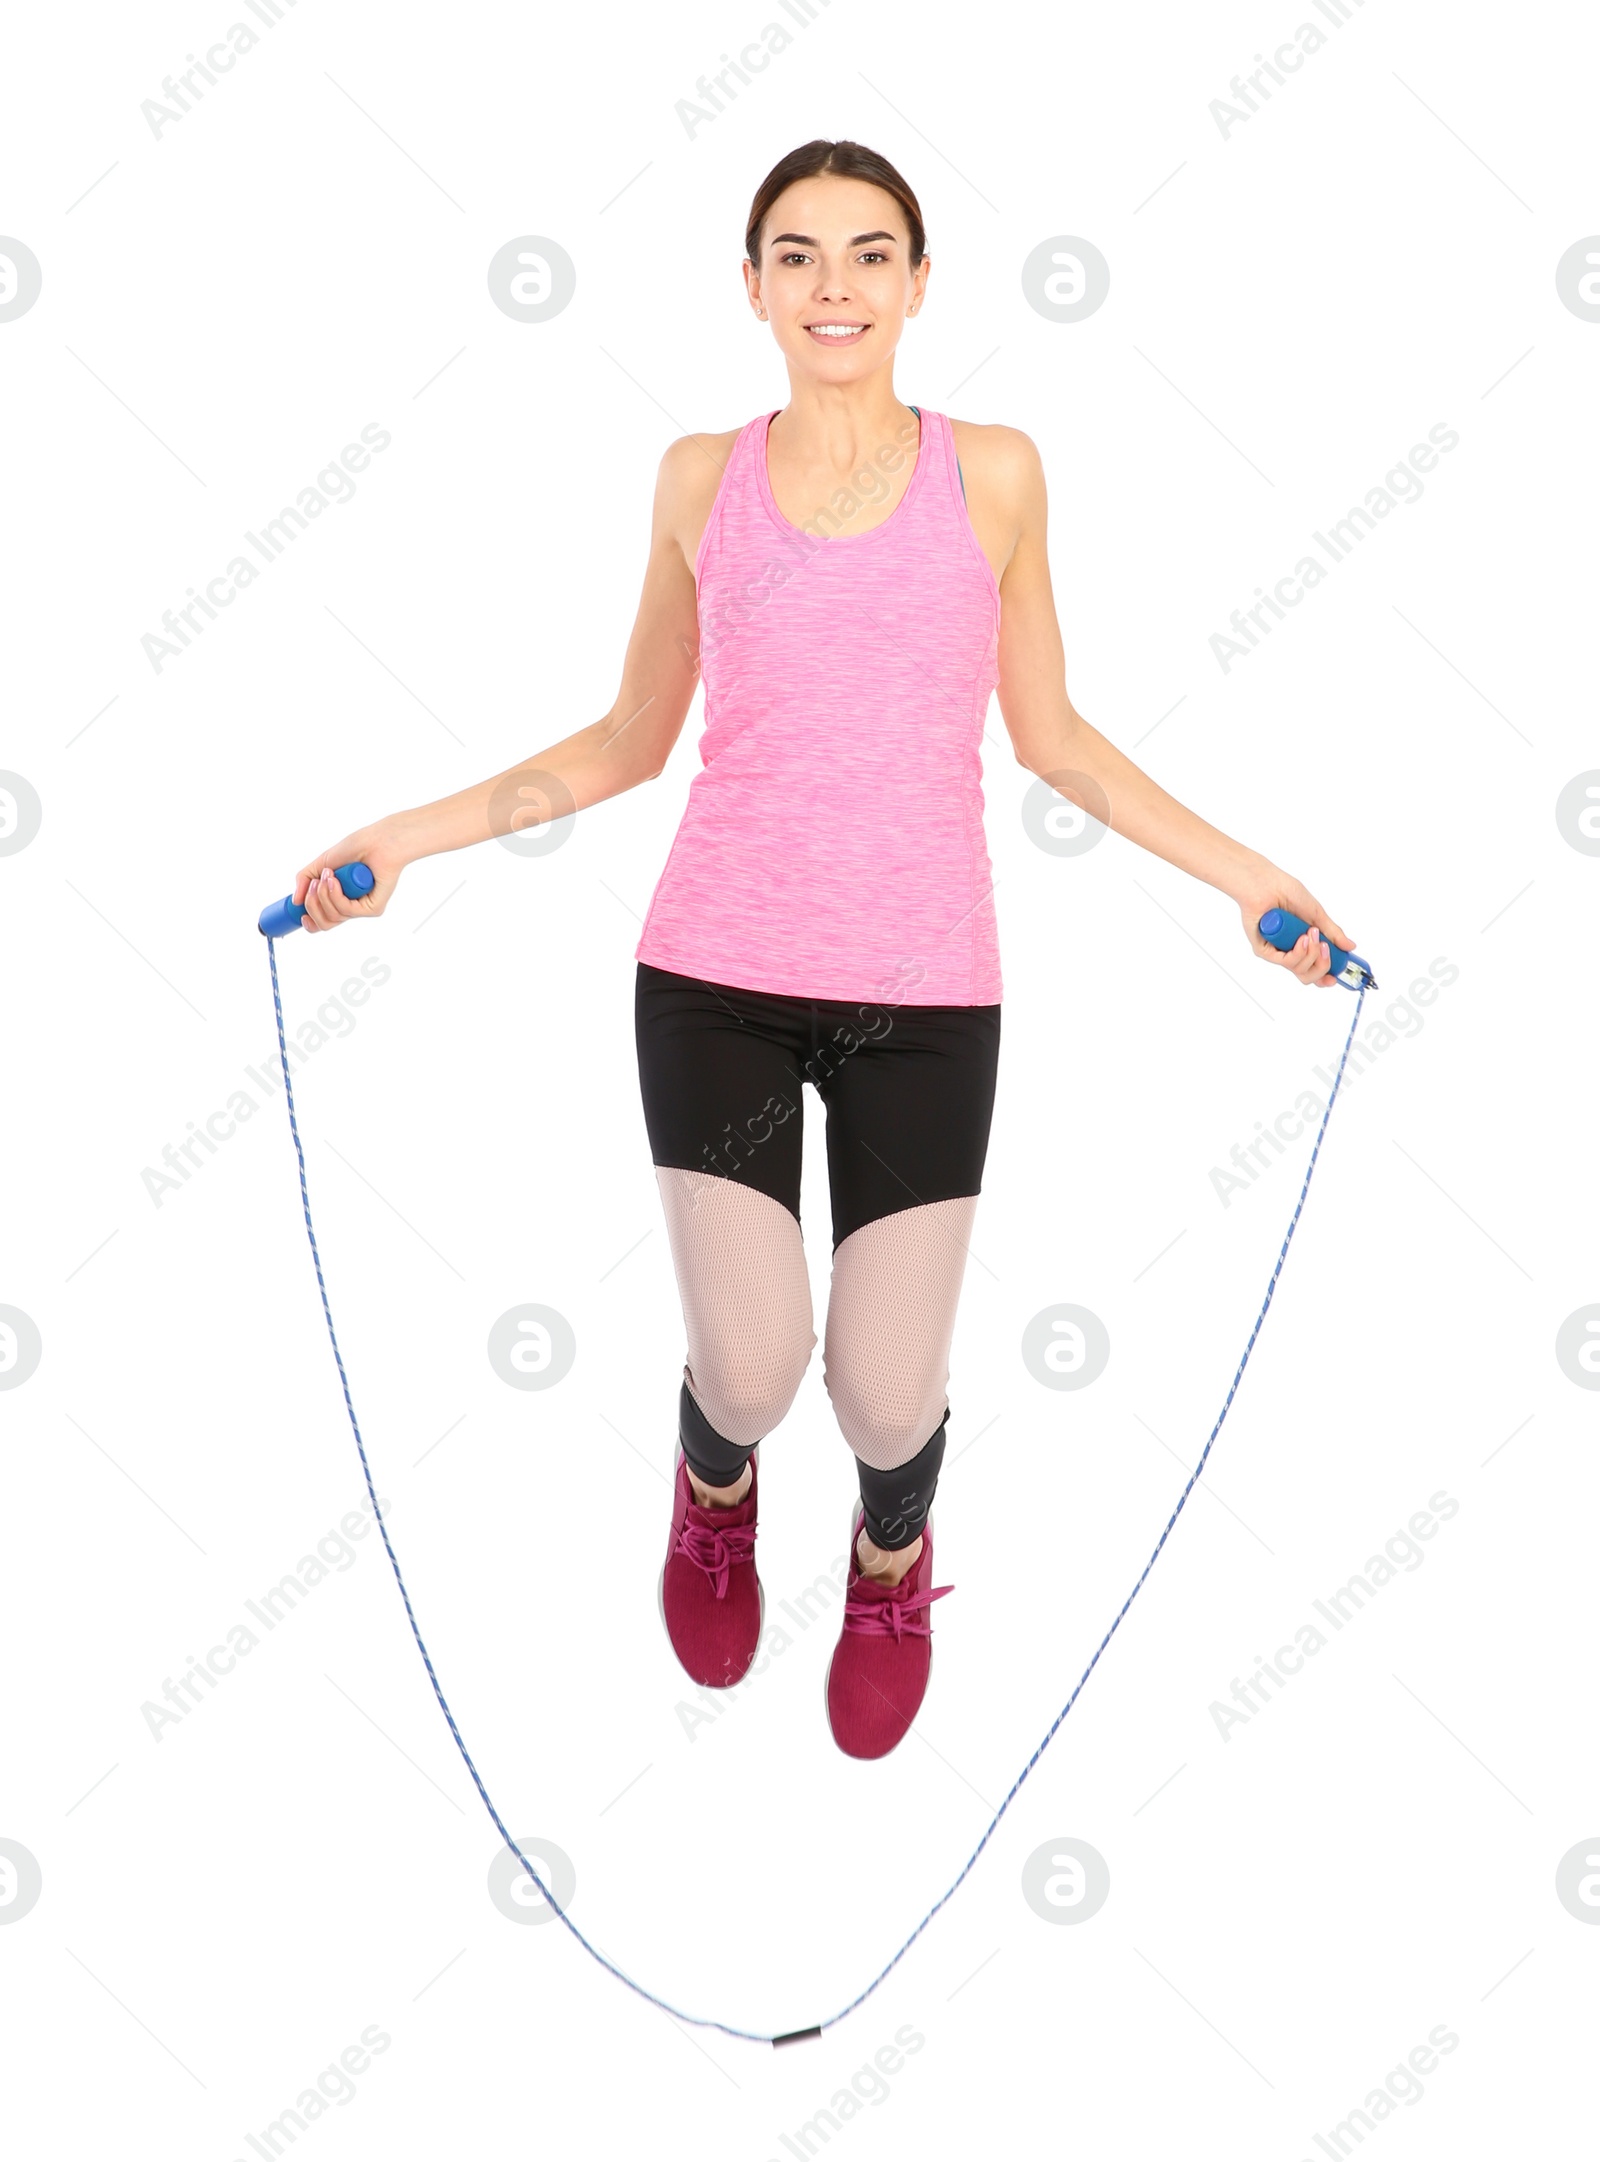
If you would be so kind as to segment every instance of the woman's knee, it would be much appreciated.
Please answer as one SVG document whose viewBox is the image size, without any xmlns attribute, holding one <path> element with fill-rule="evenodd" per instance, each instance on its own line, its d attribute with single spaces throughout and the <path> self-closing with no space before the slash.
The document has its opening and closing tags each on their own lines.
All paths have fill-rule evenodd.
<svg viewBox="0 0 1600 2162">
<path fill-rule="evenodd" d="M 948 1408 L 945 1383 L 927 1375 L 866 1369 L 834 1362 L 825 1366 L 825 1382 L 838 1425 L 853 1453 L 865 1464 L 889 1471 L 907 1463 L 925 1447 Z"/>
<path fill-rule="evenodd" d="M 685 1369 L 685 1379 L 712 1428 L 737 1447 L 751 1447 L 779 1424 L 795 1400 L 817 1339 L 808 1320 L 796 1319 L 786 1330 L 719 1336 L 699 1346 Z"/>
</svg>

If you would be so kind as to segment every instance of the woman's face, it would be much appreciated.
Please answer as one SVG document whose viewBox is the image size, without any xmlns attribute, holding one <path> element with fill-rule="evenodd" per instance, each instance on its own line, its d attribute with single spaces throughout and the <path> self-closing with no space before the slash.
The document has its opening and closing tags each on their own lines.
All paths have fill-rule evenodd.
<svg viewBox="0 0 1600 2162">
<path fill-rule="evenodd" d="M 776 200 L 762 230 L 759 267 L 743 266 L 753 308 L 768 319 L 793 375 L 806 375 L 825 383 L 849 383 L 889 362 L 909 312 L 920 302 L 929 270 L 928 257 L 913 270 L 905 215 L 891 194 L 867 182 L 826 173 L 793 183 Z M 842 334 L 813 327 L 829 323 L 854 327 Z"/>
</svg>

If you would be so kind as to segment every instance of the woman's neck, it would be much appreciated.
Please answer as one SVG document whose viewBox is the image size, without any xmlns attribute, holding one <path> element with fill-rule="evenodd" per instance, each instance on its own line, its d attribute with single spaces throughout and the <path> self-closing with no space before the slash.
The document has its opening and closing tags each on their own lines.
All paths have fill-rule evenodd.
<svg viewBox="0 0 1600 2162">
<path fill-rule="evenodd" d="M 905 446 L 916 443 L 917 416 L 894 392 L 891 367 L 886 366 L 871 377 L 847 384 L 824 384 L 791 379 L 789 402 L 774 418 L 768 435 L 774 455 L 796 468 L 825 469 L 846 477 L 889 445 Z"/>
</svg>

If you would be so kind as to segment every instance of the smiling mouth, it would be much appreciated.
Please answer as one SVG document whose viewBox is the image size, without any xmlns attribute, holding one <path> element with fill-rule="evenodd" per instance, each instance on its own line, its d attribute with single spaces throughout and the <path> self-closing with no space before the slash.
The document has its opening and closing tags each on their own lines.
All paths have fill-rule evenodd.
<svg viewBox="0 0 1600 2162">
<path fill-rule="evenodd" d="M 857 342 L 872 327 L 866 322 L 843 323 L 815 322 L 804 325 L 808 334 L 817 341 L 836 345 Z"/>
</svg>

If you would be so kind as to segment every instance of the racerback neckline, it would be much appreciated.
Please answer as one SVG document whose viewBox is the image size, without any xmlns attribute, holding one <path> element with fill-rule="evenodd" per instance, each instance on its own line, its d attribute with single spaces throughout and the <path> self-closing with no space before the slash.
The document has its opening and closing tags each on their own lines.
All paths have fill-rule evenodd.
<svg viewBox="0 0 1600 2162">
<path fill-rule="evenodd" d="M 919 435 L 913 471 L 901 498 L 887 518 L 861 532 L 824 536 L 812 535 L 788 519 L 777 504 L 771 486 L 767 463 L 767 439 L 772 421 L 782 409 L 774 409 L 755 424 L 754 461 L 758 494 L 767 513 L 782 531 L 830 546 L 862 544 L 893 528 L 923 484 L 933 450 L 929 412 L 912 405 L 919 418 Z"/>
</svg>

